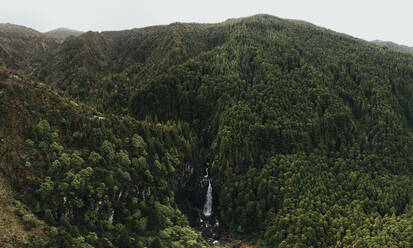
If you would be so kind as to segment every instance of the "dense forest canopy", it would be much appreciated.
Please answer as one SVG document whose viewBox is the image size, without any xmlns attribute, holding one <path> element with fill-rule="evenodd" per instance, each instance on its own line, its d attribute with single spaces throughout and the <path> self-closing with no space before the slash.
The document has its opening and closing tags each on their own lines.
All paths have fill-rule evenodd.
<svg viewBox="0 0 413 248">
<path fill-rule="evenodd" d="M 207 167 L 213 190 L 213 217 L 219 220 L 221 234 L 253 243 L 260 247 L 411 247 L 413 243 L 413 166 L 412 162 L 413 94 L 413 57 L 300 21 L 281 19 L 265 14 L 213 24 L 194 24 L 180 23 L 114 32 L 89 32 L 69 37 L 62 43 L 41 34 L 35 34 L 53 45 L 35 51 L 36 46 L 28 42 L 25 49 L 14 48 L 6 37 L 13 37 L 20 42 L 32 40 L 9 32 L 0 32 L 0 170 L 16 196 L 12 208 L 27 229 L 37 231 L 28 239 L 0 238 L 0 242 L 8 246 L 55 247 L 210 247 L 210 243 L 196 230 L 208 185 L 201 181 Z"/>
</svg>

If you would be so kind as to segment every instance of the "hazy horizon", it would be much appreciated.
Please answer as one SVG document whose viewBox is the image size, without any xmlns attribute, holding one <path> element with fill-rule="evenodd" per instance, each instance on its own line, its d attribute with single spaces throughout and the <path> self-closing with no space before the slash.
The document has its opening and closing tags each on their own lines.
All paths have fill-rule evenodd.
<svg viewBox="0 0 413 248">
<path fill-rule="evenodd" d="M 212 0 L 208 2 L 198 2 L 186 0 L 180 0 L 172 2 L 168 2 L 157 0 L 136 2 L 132 0 L 110 1 L 100 1 L 94 0 L 86 1 L 74 0 L 70 2 L 43 0 L 37 1 L 16 0 L 12 1 L 5 1 L 0 12 L 0 23 L 9 23 L 26 26 L 41 32 L 45 32 L 62 27 L 82 31 L 112 31 L 158 25 L 165 25 L 176 22 L 216 23 L 224 21 L 230 18 L 236 18 L 250 16 L 258 14 L 267 14 L 287 19 L 296 19 L 306 21 L 322 27 L 369 41 L 374 40 L 392 41 L 401 44 L 413 46 L 413 34 L 406 31 L 413 20 L 413 16 L 409 13 L 413 6 L 413 3 L 408 3 L 401 1 L 394 1 L 390 4 L 379 1 L 373 1 L 369 0 L 361 2 L 353 0 L 342 2 L 319 0 L 308 2 L 301 2 L 297 0 L 291 0 L 287 2 L 258 0 L 253 2 L 223 1 Z"/>
</svg>

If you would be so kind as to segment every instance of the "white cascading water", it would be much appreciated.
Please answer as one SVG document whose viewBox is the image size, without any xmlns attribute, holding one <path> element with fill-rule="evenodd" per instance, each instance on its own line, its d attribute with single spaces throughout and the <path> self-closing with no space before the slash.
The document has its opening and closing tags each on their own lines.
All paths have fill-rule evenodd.
<svg viewBox="0 0 413 248">
<path fill-rule="evenodd" d="M 203 209 L 203 215 L 207 217 L 211 216 L 212 212 L 212 186 L 210 180 L 208 179 L 209 184 L 206 196 L 206 200 Z M 209 177 L 208 172 L 208 169 L 206 169 L 206 172 L 207 174 L 203 177 L 207 178 Z"/>
<path fill-rule="evenodd" d="M 212 187 L 210 181 L 211 180 L 208 180 L 209 182 L 206 198 L 206 201 L 203 208 L 203 215 L 207 217 L 211 216 L 212 212 Z"/>
</svg>

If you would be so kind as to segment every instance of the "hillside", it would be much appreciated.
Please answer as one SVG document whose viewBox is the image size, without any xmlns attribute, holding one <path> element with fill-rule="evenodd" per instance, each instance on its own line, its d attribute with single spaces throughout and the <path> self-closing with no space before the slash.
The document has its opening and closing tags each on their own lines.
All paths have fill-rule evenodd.
<svg viewBox="0 0 413 248">
<path fill-rule="evenodd" d="M 36 61 L 37 58 L 50 49 L 57 48 L 59 42 L 56 39 L 50 38 L 35 30 L 22 26 L 11 24 L 0 24 L 0 63 L 2 62 L 11 68 L 17 69 L 18 68 L 30 71 Z"/>
<path fill-rule="evenodd" d="M 114 116 L 105 116 L 82 104 L 78 104 L 61 96 L 42 83 L 33 83 L 3 68 L 3 80 L 0 84 L 0 124 L 1 128 L 0 137 L 0 167 L 2 174 L 0 178 L 2 198 L 13 193 L 7 188 L 4 178 L 10 183 L 17 198 L 27 204 L 31 212 L 20 210 L 22 220 L 12 211 L 18 208 L 13 198 L 2 202 L 0 215 L 5 216 L 0 223 L 1 230 L 6 230 L 3 221 L 12 220 L 9 224 L 16 226 L 15 230 L 23 229 L 35 233 L 31 228 L 40 226 L 37 216 L 46 222 L 40 230 L 44 230 L 30 241 L 30 247 L 43 247 L 47 243 L 49 247 L 102 247 L 147 247 L 152 243 L 160 242 L 193 247 L 207 247 L 206 243 L 198 234 L 189 227 L 187 218 L 178 209 L 174 198 L 192 179 L 197 164 L 187 140 L 192 138 L 186 127 L 178 123 L 161 124 L 150 121 L 137 121 L 133 119 Z M 10 233 L 1 231 L 0 242 L 13 248 L 28 242 L 30 235 L 24 233 L 15 240 L 20 232 Z"/>
<path fill-rule="evenodd" d="M 44 240 L 51 247 L 209 247 L 214 239 L 241 239 L 261 247 L 409 247 L 413 245 L 413 160 L 412 153 L 413 103 L 413 57 L 301 21 L 282 19 L 267 15 L 258 15 L 214 24 L 174 23 L 170 25 L 111 32 L 88 32 L 66 40 L 29 61 L 35 70 L 28 70 L 20 76 L 0 71 L 1 91 L 0 134 L 4 141 L 0 149 L 9 152 L 1 170 L 15 193 L 24 204 L 53 231 L 46 231 Z M 207 191 L 212 202 L 212 215 L 203 211 Z"/>
<path fill-rule="evenodd" d="M 24 204 L 14 198 L 13 192 L 7 182 L 3 177 L 0 177 L 0 231 L 1 229 L 0 238 L 0 245 L 5 248 L 20 247 L 27 247 L 30 243 L 34 243 L 45 238 L 43 230 L 45 224 L 37 218 L 35 216 Z"/>
<path fill-rule="evenodd" d="M 413 48 L 404 45 L 400 45 L 396 43 L 389 41 L 388 41 L 375 40 L 370 42 L 373 43 L 382 47 L 384 47 L 395 51 L 408 53 L 412 54 L 413 52 Z"/>
<path fill-rule="evenodd" d="M 69 37 L 72 36 L 78 36 L 82 34 L 84 32 L 80 31 L 62 27 L 43 33 L 46 35 L 52 38 L 54 38 L 60 40 L 64 40 Z"/>
<path fill-rule="evenodd" d="M 37 77 L 59 87 L 77 99 L 93 104 L 102 100 L 98 110 L 103 110 L 116 91 L 102 95 L 89 92 L 104 86 L 113 73 L 118 73 L 128 70 L 135 74 L 141 74 L 139 78 L 149 78 L 158 72 L 167 70 L 170 66 L 181 63 L 207 49 L 208 45 L 201 35 L 206 25 L 194 24 L 181 24 L 177 23 L 169 26 L 160 26 L 113 32 L 87 32 L 78 37 L 69 38 L 57 50 L 53 50 L 44 57 L 45 63 L 37 69 Z M 133 92 L 134 85 L 122 85 L 126 88 L 118 89 L 124 92 Z M 78 83 L 82 82 L 81 88 Z"/>
</svg>

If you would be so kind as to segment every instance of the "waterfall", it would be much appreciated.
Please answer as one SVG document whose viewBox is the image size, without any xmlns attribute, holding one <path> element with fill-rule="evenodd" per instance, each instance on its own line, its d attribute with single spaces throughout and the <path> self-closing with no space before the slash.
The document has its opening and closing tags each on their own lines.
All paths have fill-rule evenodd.
<svg viewBox="0 0 413 248">
<path fill-rule="evenodd" d="M 206 196 L 206 200 L 203 209 L 203 215 L 207 217 L 211 216 L 212 212 L 212 186 L 209 178 L 208 180 L 209 184 Z M 208 169 L 206 169 L 206 172 L 207 174 L 203 177 L 207 178 L 209 177 L 208 172 Z"/>
<path fill-rule="evenodd" d="M 202 214 L 200 212 L 199 219 L 199 229 L 201 233 L 208 241 L 213 247 L 218 247 L 219 243 L 218 239 L 220 238 L 220 224 L 218 220 L 218 217 L 215 213 L 213 216 L 212 206 L 213 202 L 212 187 L 211 180 L 208 173 L 208 168 L 207 168 L 204 175 L 200 178 L 204 189 L 206 181 L 208 181 L 208 186 L 203 207 Z M 209 167 L 209 163 L 207 163 L 205 167 Z"/>
</svg>

